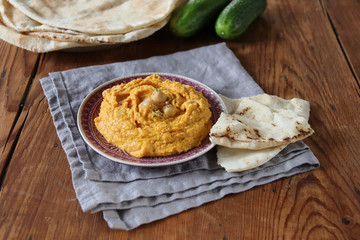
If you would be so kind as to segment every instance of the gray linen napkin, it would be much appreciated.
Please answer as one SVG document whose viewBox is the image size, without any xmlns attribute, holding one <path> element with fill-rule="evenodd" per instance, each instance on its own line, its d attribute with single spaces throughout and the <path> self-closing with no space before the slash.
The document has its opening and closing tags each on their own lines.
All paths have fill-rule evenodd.
<svg viewBox="0 0 360 240">
<path fill-rule="evenodd" d="M 168 55 L 139 60 L 87 67 L 60 72 L 50 73 L 48 77 L 41 79 L 41 83 L 56 127 L 57 132 L 68 159 L 71 169 L 74 188 L 79 202 L 83 211 L 97 212 L 101 210 L 110 228 L 130 230 L 143 224 L 151 222 L 221 198 L 227 194 L 238 193 L 259 185 L 265 184 L 280 178 L 311 170 L 319 167 L 319 162 L 306 145 L 302 142 L 291 144 L 269 162 L 257 168 L 240 173 L 228 173 L 216 164 L 216 148 L 201 157 L 188 162 L 172 166 L 153 168 L 134 167 L 114 162 L 103 157 L 87 146 L 81 137 L 76 122 L 76 115 L 82 100 L 97 86 L 116 77 L 137 73 L 152 72 L 160 72 L 180 74 L 202 82 L 221 94 L 231 98 L 256 95 L 264 91 L 255 83 L 225 43 L 214 45 Z"/>
</svg>

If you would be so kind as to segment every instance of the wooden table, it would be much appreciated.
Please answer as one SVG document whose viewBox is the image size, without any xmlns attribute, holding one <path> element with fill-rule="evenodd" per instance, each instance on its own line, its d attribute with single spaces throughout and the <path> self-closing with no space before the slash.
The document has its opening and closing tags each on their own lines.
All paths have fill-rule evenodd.
<svg viewBox="0 0 360 240">
<path fill-rule="evenodd" d="M 285 98 L 298 97 L 311 101 L 310 123 L 317 133 L 305 140 L 322 164 L 319 169 L 276 181 L 238 194 L 228 195 L 222 199 L 140 227 L 129 232 L 109 229 L 101 214 L 82 213 L 73 189 L 69 166 L 54 127 L 46 99 L 38 80 L 51 72 L 93 65 L 125 61 L 166 54 L 222 42 L 210 28 L 198 36 L 187 39 L 174 38 L 165 27 L 149 38 L 103 51 L 76 53 L 62 51 L 43 54 L 32 53 L 0 41 L 0 170 L 1 174 L 0 211 L 0 239 L 229 239 L 360 239 L 360 118 L 360 2 L 356 0 L 268 0 L 268 5 L 264 14 L 254 22 L 245 34 L 233 41 L 226 41 L 228 47 L 234 52 L 248 72 L 265 91 Z"/>
</svg>

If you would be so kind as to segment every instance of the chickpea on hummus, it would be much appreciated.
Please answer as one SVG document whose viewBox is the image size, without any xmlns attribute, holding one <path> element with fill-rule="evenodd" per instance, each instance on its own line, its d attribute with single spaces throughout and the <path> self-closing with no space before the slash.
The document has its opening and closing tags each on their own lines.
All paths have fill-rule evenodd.
<svg viewBox="0 0 360 240">
<path fill-rule="evenodd" d="M 152 75 L 142 79 L 136 79 L 126 84 L 120 84 L 104 91 L 99 116 L 94 120 L 97 129 L 106 139 L 110 143 L 115 145 L 136 157 L 157 156 L 165 156 L 185 152 L 200 145 L 203 139 L 207 137 L 212 126 L 210 105 L 202 93 L 195 90 L 192 86 L 184 85 L 178 82 L 162 78 L 158 75 Z"/>
</svg>

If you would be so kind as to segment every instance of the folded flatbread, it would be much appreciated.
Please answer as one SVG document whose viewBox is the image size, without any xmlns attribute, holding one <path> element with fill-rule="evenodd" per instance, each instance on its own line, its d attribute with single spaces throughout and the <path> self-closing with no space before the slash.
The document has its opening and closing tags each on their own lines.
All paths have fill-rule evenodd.
<svg viewBox="0 0 360 240">
<path fill-rule="evenodd" d="M 217 146 L 217 152 L 218 164 L 224 168 L 228 172 L 238 172 L 248 170 L 262 165 L 270 160 L 283 150 L 287 145 L 282 145 L 274 147 L 257 150 L 243 149 L 233 148 L 229 148 L 221 146 Z"/>
<path fill-rule="evenodd" d="M 219 118 L 210 131 L 210 140 L 217 145 L 217 154 L 218 164 L 224 168 L 229 172 L 238 172 L 248 170 L 262 165 L 270 160 L 285 148 L 289 144 L 303 139 L 309 136 L 314 132 L 308 123 L 310 111 L 310 106 L 308 102 L 304 100 L 296 98 L 290 100 L 286 100 L 278 97 L 265 94 L 261 94 L 253 97 L 245 97 L 237 99 L 230 99 L 221 95 L 229 113 L 222 113 Z"/>
<path fill-rule="evenodd" d="M 231 148 L 252 149 L 262 149 L 287 144 L 301 140 L 309 136 L 314 132 L 308 122 L 310 110 L 310 106 L 308 102 L 298 98 L 294 98 L 290 100 L 286 100 L 279 97 L 265 94 L 254 96 L 241 98 L 232 102 L 231 110 L 229 114 L 223 113 L 210 131 L 210 139 L 213 143 Z"/>
</svg>

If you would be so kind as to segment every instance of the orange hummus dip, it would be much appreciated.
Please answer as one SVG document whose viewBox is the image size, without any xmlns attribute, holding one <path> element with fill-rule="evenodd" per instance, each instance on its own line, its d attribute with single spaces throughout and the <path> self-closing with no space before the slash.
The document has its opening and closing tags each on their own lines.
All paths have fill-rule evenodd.
<svg viewBox="0 0 360 240">
<path fill-rule="evenodd" d="M 126 84 L 120 84 L 104 91 L 99 116 L 94 120 L 97 129 L 106 139 L 109 143 L 113 144 L 136 157 L 157 156 L 165 156 L 185 152 L 200 145 L 203 139 L 207 137 L 212 126 L 210 105 L 202 93 L 195 90 L 192 86 L 184 85 L 179 82 L 163 79 L 158 75 L 152 75 L 142 79 L 136 79 Z"/>
</svg>

